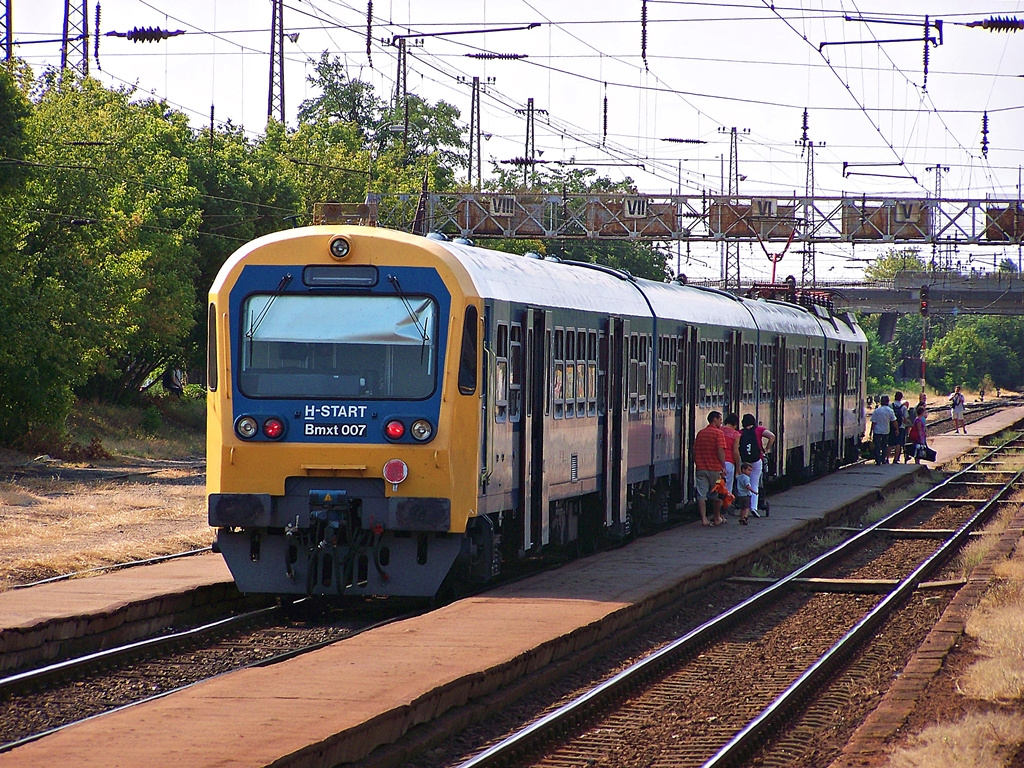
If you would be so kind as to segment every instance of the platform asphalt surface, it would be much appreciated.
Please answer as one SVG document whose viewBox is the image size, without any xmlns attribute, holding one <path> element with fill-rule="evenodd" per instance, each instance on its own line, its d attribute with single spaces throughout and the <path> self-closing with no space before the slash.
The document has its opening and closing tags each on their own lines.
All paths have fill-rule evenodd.
<svg viewBox="0 0 1024 768">
<path fill-rule="evenodd" d="M 148 766 L 330 766 L 359 759 L 380 745 L 391 743 L 408 730 L 474 698 L 486 695 L 598 640 L 699 585 L 731 572 L 730 563 L 749 562 L 761 551 L 811 528 L 825 525 L 845 510 L 865 505 L 924 470 L 914 464 L 878 465 L 857 465 L 771 497 L 772 515 L 739 527 L 734 520 L 720 527 L 702 527 L 698 522 L 635 541 L 624 548 L 575 561 L 555 571 L 455 603 L 415 619 L 385 626 L 281 664 L 229 673 L 165 697 L 81 723 L 0 756 L 0 766 L 47 767 L 68 763 L 83 767 Z M 1024 408 L 1015 408 L 973 424 L 969 435 L 936 436 L 931 441 L 940 465 L 976 446 L 980 436 L 994 433 L 1024 420 Z M 128 573 L 94 578 L 132 578 Z"/>
</svg>

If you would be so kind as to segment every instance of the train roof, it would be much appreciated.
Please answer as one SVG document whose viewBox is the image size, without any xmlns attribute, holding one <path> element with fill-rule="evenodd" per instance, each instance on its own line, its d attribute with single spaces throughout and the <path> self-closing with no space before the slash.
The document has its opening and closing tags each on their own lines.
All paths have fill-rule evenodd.
<svg viewBox="0 0 1024 768">
<path fill-rule="evenodd" d="M 613 270 L 591 269 L 550 259 L 538 259 L 452 243 L 442 243 L 465 268 L 481 297 L 540 306 L 555 306 L 572 309 L 638 316 L 651 315 L 649 307 L 634 282 Z"/>
<path fill-rule="evenodd" d="M 534 258 L 452 243 L 441 243 L 464 266 L 480 296 L 503 301 L 638 316 L 650 316 L 652 307 L 655 315 L 691 323 L 728 326 L 741 330 L 760 330 L 852 340 L 864 340 L 861 330 L 846 317 L 834 318 L 828 312 L 777 301 L 741 299 L 719 290 L 632 278 L 625 273 L 603 266 Z"/>
</svg>

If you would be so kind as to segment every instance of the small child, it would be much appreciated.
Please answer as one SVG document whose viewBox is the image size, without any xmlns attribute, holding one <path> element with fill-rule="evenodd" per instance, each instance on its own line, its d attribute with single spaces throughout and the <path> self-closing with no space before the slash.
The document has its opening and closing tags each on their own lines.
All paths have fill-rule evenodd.
<svg viewBox="0 0 1024 768">
<path fill-rule="evenodd" d="M 740 466 L 740 470 L 736 477 L 735 506 L 740 515 L 739 523 L 746 526 L 751 506 L 751 496 L 752 492 L 750 479 L 752 471 L 752 464 L 744 461 Z"/>
</svg>

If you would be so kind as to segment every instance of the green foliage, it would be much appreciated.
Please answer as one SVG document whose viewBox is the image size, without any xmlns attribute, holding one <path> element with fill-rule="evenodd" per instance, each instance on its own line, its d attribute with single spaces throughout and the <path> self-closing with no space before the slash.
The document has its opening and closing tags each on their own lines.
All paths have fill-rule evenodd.
<svg viewBox="0 0 1024 768">
<path fill-rule="evenodd" d="M 149 405 L 143 410 L 140 425 L 141 429 L 147 434 L 155 434 L 160 428 L 162 424 L 162 417 L 159 409 L 154 405 Z"/>
<path fill-rule="evenodd" d="M 865 278 L 869 280 L 877 280 L 890 279 L 900 272 L 926 272 L 929 266 L 922 257 L 918 248 L 909 247 L 902 249 L 891 249 L 884 255 L 878 258 L 865 268 Z"/>
</svg>

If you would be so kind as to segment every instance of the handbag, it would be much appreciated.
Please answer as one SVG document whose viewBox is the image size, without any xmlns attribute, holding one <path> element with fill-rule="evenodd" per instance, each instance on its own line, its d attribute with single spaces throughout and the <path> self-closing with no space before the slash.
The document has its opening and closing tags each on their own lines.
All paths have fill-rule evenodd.
<svg viewBox="0 0 1024 768">
<path fill-rule="evenodd" d="M 723 506 L 727 507 L 732 505 L 735 499 L 733 495 L 727 488 L 723 478 L 719 478 L 719 479 L 711 491 L 715 493 L 722 499 Z"/>
<path fill-rule="evenodd" d="M 918 452 L 920 458 L 931 462 L 935 461 L 937 457 L 936 451 L 926 446 L 921 445 Z"/>
</svg>

